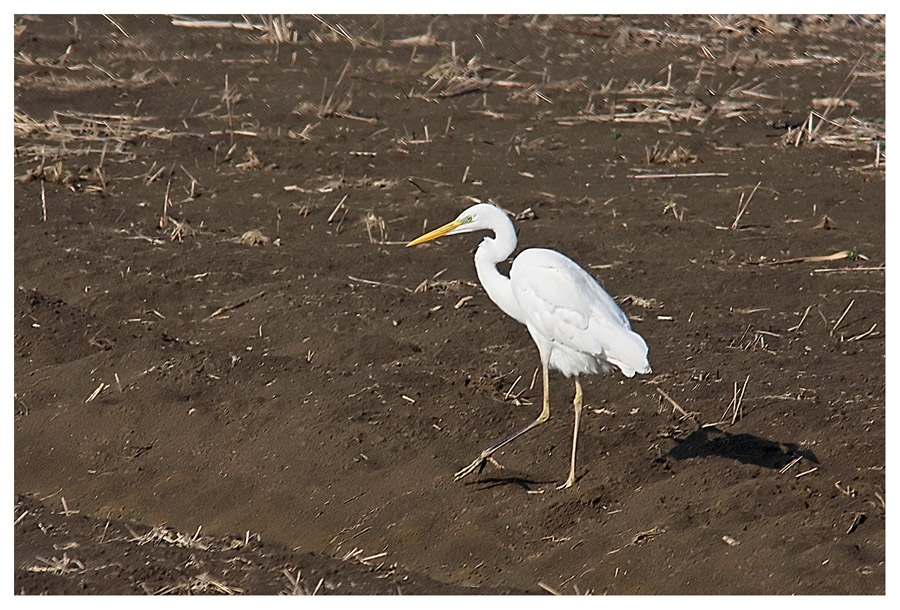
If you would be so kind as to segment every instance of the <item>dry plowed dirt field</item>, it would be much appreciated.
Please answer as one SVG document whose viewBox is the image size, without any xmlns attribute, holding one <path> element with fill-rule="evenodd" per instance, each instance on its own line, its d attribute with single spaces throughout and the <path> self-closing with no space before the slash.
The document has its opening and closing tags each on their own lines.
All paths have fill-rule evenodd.
<svg viewBox="0 0 900 610">
<path fill-rule="evenodd" d="M 76 16 L 15 17 L 14 288 L 15 592 L 106 594 L 883 594 L 885 590 L 885 24 L 881 16 Z M 568 470 L 572 430 L 572 381 L 551 372 L 551 420 L 498 452 L 497 462 L 458 481 L 453 476 L 490 444 L 534 419 L 542 408 L 538 352 L 524 327 L 501 312 L 477 282 L 472 257 L 481 235 L 453 236 L 410 249 L 406 242 L 452 219 L 475 200 L 495 202 L 515 219 L 520 246 L 558 249 L 584 266 L 614 297 L 649 346 L 651 374 L 586 376 L 576 485 L 557 491 Z"/>
</svg>

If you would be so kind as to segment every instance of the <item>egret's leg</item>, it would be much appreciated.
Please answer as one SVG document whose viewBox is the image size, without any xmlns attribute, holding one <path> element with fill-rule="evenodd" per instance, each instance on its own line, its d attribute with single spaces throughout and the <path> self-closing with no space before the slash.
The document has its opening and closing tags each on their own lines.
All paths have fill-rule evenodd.
<svg viewBox="0 0 900 610">
<path fill-rule="evenodd" d="M 530 424 L 506 437 L 483 451 L 471 464 L 456 473 L 453 477 L 457 480 L 461 479 L 475 470 L 481 468 L 486 461 L 490 461 L 497 466 L 501 466 L 492 458 L 493 453 L 502 447 L 539 425 L 547 421 L 550 417 L 549 390 L 549 372 L 547 363 L 542 363 L 543 375 L 543 406 L 542 411 L 538 417 Z"/>
<path fill-rule="evenodd" d="M 580 418 L 582 409 L 582 401 L 583 397 L 581 385 L 578 377 L 575 377 L 575 395 L 573 403 L 575 415 L 574 418 L 574 427 L 572 448 L 571 463 L 569 474 L 565 483 L 557 487 L 557 489 L 564 489 L 572 486 L 575 481 L 576 448 L 578 435 Z"/>
</svg>

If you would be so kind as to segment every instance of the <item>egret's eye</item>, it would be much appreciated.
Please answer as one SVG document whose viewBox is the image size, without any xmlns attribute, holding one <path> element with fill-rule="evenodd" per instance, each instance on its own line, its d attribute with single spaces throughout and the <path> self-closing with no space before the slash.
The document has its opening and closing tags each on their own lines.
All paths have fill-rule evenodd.
<svg viewBox="0 0 900 610">
<path fill-rule="evenodd" d="M 473 221 L 473 217 L 472 215 L 468 215 L 464 220 L 465 223 L 470 223 Z"/>
</svg>

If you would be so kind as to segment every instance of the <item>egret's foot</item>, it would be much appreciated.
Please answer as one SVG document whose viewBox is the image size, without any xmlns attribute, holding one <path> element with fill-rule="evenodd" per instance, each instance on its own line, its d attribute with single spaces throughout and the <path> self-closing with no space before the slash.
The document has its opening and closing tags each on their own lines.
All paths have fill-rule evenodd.
<svg viewBox="0 0 900 610">
<path fill-rule="evenodd" d="M 561 490 L 566 489 L 572 486 L 576 479 L 573 473 L 566 481 L 566 482 L 555 487 L 557 490 Z"/>
<path fill-rule="evenodd" d="M 454 474 L 454 480 L 460 480 L 477 469 L 479 473 L 483 470 L 485 463 L 488 462 L 495 466 L 499 469 L 503 469 L 503 466 L 496 461 L 491 455 L 485 455 L 483 454 L 475 459 L 471 464 Z"/>
</svg>

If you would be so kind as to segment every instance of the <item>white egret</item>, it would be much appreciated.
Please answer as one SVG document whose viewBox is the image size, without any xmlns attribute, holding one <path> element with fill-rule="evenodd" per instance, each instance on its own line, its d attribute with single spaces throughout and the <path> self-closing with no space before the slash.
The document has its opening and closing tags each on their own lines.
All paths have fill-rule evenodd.
<svg viewBox="0 0 900 610">
<path fill-rule="evenodd" d="M 508 277 L 501 274 L 495 266 L 510 256 L 518 244 L 514 225 L 505 212 L 491 204 L 479 203 L 463 211 L 455 220 L 421 236 L 406 245 L 413 246 L 444 236 L 486 230 L 494 233 L 494 237 L 485 237 L 474 254 L 477 274 L 488 295 L 504 312 L 525 325 L 539 350 L 543 375 L 543 408 L 536 420 L 484 450 L 472 463 L 455 474 L 457 480 L 484 466 L 486 460 L 499 466 L 492 456 L 499 449 L 549 419 L 549 367 L 559 371 L 567 377 L 574 377 L 575 393 L 573 404 L 575 413 L 570 470 L 566 481 L 558 489 L 570 487 L 575 481 L 576 448 L 582 405 L 582 388 L 578 377 L 582 374 L 610 372 L 617 367 L 629 378 L 636 373 L 650 373 L 647 345 L 640 335 L 632 331 L 628 319 L 615 302 L 590 274 L 566 256 L 553 250 L 536 248 L 523 250 L 513 261 Z"/>
</svg>

